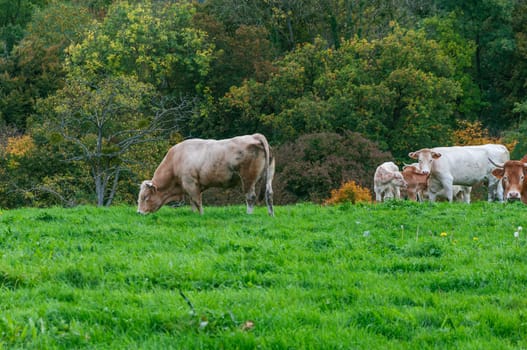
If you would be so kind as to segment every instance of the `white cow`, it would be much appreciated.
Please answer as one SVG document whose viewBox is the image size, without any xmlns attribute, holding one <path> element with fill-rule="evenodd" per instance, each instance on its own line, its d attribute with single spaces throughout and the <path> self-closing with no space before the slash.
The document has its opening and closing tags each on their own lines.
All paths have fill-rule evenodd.
<svg viewBox="0 0 527 350">
<path fill-rule="evenodd" d="M 492 201 L 496 199 L 503 202 L 503 192 L 498 179 L 491 174 L 494 167 L 488 159 L 499 159 L 497 162 L 503 163 L 511 158 L 505 146 L 497 144 L 488 144 L 476 146 L 462 146 L 427 148 L 417 151 L 409 153 L 409 157 L 418 160 L 420 169 L 424 173 L 429 173 L 428 188 L 430 201 L 434 202 L 438 195 L 444 195 L 451 203 L 454 197 L 453 185 L 471 186 L 479 182 L 484 180 L 488 181 L 488 200 Z M 470 193 L 465 193 L 465 202 L 470 203 Z"/>
<path fill-rule="evenodd" d="M 376 201 L 379 202 L 389 199 L 400 199 L 401 197 L 400 191 L 401 187 L 406 187 L 406 182 L 403 177 L 397 165 L 392 162 L 385 162 L 377 167 L 374 176 L 374 191 L 376 195 Z"/>
</svg>

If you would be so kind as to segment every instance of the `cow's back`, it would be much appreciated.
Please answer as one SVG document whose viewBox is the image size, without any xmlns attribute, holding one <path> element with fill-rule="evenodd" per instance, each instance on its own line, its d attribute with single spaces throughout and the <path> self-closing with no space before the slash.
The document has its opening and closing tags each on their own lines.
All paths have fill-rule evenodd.
<svg viewBox="0 0 527 350">
<path fill-rule="evenodd" d="M 378 166 L 376 169 L 374 176 L 374 182 L 376 182 L 379 184 L 386 182 L 389 178 L 389 175 L 399 171 L 399 170 L 398 166 L 394 163 L 390 161 L 389 162 L 385 162 Z"/>
<path fill-rule="evenodd" d="M 504 163 L 509 160 L 510 160 L 510 154 L 508 150 L 504 145 L 496 144 L 489 144 L 481 146 L 483 147 L 487 150 L 488 158 L 492 159 L 495 162 Z M 494 167 L 489 161 L 489 168 L 494 168 Z"/>
<path fill-rule="evenodd" d="M 508 152 L 504 146 L 500 145 L 490 145 L 472 146 L 438 147 L 431 149 L 435 152 L 441 153 L 441 157 L 434 161 L 432 167 L 432 176 L 438 178 L 442 176 L 451 176 L 455 185 L 460 185 L 471 186 L 480 181 L 488 179 L 492 170 L 492 165 L 487 158 L 492 156 L 502 159 L 508 156 Z"/>
<path fill-rule="evenodd" d="M 221 140 L 189 139 L 178 144 L 173 147 L 174 150 L 171 162 L 171 166 L 176 177 L 181 179 L 189 176 L 195 178 L 203 189 L 211 187 L 229 187 L 235 185 L 239 179 L 238 173 L 243 166 L 256 167 L 255 171 L 262 172 L 265 165 L 264 150 L 260 142 L 251 135 L 245 135 L 229 139 Z"/>
</svg>

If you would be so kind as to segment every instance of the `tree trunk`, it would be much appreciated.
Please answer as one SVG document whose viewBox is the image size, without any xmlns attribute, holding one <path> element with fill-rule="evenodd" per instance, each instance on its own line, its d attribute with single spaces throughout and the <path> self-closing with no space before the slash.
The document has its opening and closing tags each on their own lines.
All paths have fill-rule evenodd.
<svg viewBox="0 0 527 350">
<path fill-rule="evenodd" d="M 104 205 L 104 189 L 103 182 L 101 176 L 101 174 L 96 174 L 95 177 L 96 196 L 97 198 L 97 206 L 99 206 L 99 207 Z"/>
<path fill-rule="evenodd" d="M 115 171 L 113 183 L 110 193 L 106 202 L 106 206 L 110 206 L 112 204 L 118 185 L 119 178 L 120 174 L 120 168 L 117 168 Z"/>
</svg>

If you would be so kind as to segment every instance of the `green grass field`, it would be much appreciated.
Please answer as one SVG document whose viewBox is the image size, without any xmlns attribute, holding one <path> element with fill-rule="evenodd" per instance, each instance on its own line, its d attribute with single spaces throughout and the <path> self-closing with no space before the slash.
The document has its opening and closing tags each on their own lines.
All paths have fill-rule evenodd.
<svg viewBox="0 0 527 350">
<path fill-rule="evenodd" d="M 41 349 L 201 349 L 527 349 L 527 207 L 521 204 L 477 203 L 467 204 L 393 202 L 374 205 L 323 207 L 311 204 L 276 207 L 276 217 L 270 219 L 262 206 L 251 216 L 246 215 L 244 206 L 206 207 L 204 217 L 192 213 L 188 207 L 175 209 L 166 207 L 151 216 L 141 216 L 135 213 L 135 207 L 97 208 L 93 207 L 5 210 L 0 213 L 0 348 Z"/>
</svg>

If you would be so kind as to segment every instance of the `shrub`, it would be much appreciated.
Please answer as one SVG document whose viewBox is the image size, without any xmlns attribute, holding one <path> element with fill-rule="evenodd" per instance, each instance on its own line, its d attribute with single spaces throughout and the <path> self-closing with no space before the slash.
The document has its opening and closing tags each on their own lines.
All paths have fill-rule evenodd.
<svg viewBox="0 0 527 350">
<path fill-rule="evenodd" d="M 488 130 L 484 127 L 480 121 L 476 121 L 472 122 L 464 120 L 460 120 L 462 121 L 458 121 L 458 128 L 453 134 L 454 138 L 453 139 L 455 145 L 465 146 L 466 145 L 478 145 L 490 143 L 494 143 L 503 144 L 510 150 L 514 149 L 517 142 L 516 140 L 510 140 L 507 142 L 503 139 L 499 137 L 491 137 Z"/>
<path fill-rule="evenodd" d="M 329 133 L 306 134 L 296 140 L 277 147 L 274 153 L 276 157 L 276 173 L 273 183 L 275 203 L 280 204 L 294 203 L 300 201 L 309 201 L 321 203 L 331 195 L 331 190 L 337 188 L 342 184 L 353 180 L 359 186 L 371 189 L 373 185 L 373 177 L 376 167 L 383 162 L 392 159 L 391 153 L 380 151 L 376 144 L 368 140 L 358 133 L 348 131 L 343 134 Z"/>
<path fill-rule="evenodd" d="M 355 181 L 349 181 L 342 184 L 341 188 L 331 190 L 331 197 L 324 202 L 324 205 L 332 205 L 346 202 L 350 202 L 354 204 L 357 202 L 372 202 L 372 196 L 370 190 L 361 186 L 356 184 Z"/>
</svg>

